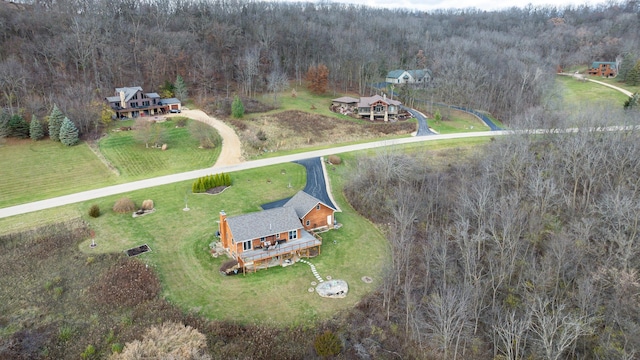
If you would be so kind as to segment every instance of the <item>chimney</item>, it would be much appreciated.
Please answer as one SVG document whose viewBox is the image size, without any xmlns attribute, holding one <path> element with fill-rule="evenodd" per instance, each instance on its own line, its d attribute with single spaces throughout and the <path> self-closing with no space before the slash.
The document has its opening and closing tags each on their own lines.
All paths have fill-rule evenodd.
<svg viewBox="0 0 640 360">
<path fill-rule="evenodd" d="M 121 108 L 126 108 L 125 95 L 124 91 L 120 91 L 119 93 L 120 99 L 120 104 Z"/>
<path fill-rule="evenodd" d="M 219 224 L 219 230 L 221 242 L 224 248 L 229 248 L 230 244 L 227 243 L 227 229 L 228 229 L 226 221 L 226 214 L 224 210 L 221 210 L 219 216 L 220 217 Z"/>
</svg>

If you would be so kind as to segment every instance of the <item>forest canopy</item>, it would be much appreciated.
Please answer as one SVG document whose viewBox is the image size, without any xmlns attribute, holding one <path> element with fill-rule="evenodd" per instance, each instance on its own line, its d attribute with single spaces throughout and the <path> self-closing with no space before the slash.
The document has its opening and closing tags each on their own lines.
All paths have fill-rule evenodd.
<svg viewBox="0 0 640 360">
<path fill-rule="evenodd" d="M 585 66 L 593 61 L 615 61 L 617 57 L 638 59 L 640 28 L 638 2 L 630 1 L 594 6 L 543 7 L 531 6 L 489 12 L 472 9 L 425 12 L 383 9 L 332 3 L 288 3 L 205 0 L 180 1 L 166 0 L 135 1 L 67 0 L 53 1 L 39 0 L 11 3 L 1 0 L 0 5 L 0 106 L 44 117 L 56 103 L 84 135 L 96 129 L 104 96 L 111 96 L 115 87 L 142 86 L 145 90 L 159 92 L 180 76 L 188 89 L 190 98 L 201 106 L 215 97 L 250 96 L 269 90 L 269 78 L 282 74 L 299 86 L 309 68 L 323 64 L 329 69 L 328 89 L 335 92 L 354 92 L 369 96 L 371 83 L 382 81 L 389 70 L 427 68 L 432 71 L 433 80 L 425 90 L 429 98 L 435 101 L 489 111 L 505 122 L 532 107 L 545 106 L 545 94 L 550 92 L 554 74 L 559 67 Z"/>
</svg>

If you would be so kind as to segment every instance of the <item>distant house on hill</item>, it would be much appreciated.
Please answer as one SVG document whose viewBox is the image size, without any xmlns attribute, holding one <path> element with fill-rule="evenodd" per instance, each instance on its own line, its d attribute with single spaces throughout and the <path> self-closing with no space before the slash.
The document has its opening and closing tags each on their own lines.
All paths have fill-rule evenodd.
<svg viewBox="0 0 640 360">
<path fill-rule="evenodd" d="M 178 99 L 172 98 L 163 99 L 156 93 L 144 93 L 142 87 L 124 87 L 115 89 L 115 96 L 105 98 L 111 109 L 115 111 L 117 119 L 127 117 L 134 118 L 140 116 L 148 116 L 166 113 L 172 111 L 181 110 L 181 103 Z"/>
<path fill-rule="evenodd" d="M 419 70 L 394 70 L 389 72 L 385 78 L 385 82 L 389 84 L 425 84 L 430 82 L 432 77 L 432 72 L 428 69 L 421 69 Z"/>
<path fill-rule="evenodd" d="M 348 97 L 343 97 L 332 100 L 332 107 L 335 112 L 338 109 L 347 109 L 356 113 L 359 117 L 371 120 L 381 119 L 385 121 L 397 118 L 400 112 L 400 106 L 403 104 L 399 101 L 389 99 L 385 96 L 376 95 L 369 97 L 362 97 L 359 99 Z"/>
<path fill-rule="evenodd" d="M 238 266 L 244 271 L 253 270 L 282 265 L 284 261 L 293 261 L 297 257 L 306 257 L 319 254 L 322 242 L 320 237 L 309 231 L 321 229 L 333 229 L 335 220 L 334 215 L 335 209 L 301 190 L 281 207 L 230 217 L 223 211 L 220 212 L 220 225 L 219 232 L 222 246 L 230 256 L 238 262 Z"/>
<path fill-rule="evenodd" d="M 616 62 L 593 62 L 588 72 L 589 75 L 605 77 L 615 77 L 618 70 Z"/>
</svg>

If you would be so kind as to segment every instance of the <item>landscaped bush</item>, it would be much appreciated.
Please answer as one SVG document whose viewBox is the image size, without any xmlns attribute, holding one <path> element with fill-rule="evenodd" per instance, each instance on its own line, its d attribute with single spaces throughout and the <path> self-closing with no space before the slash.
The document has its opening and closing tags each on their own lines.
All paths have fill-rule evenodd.
<svg viewBox="0 0 640 360">
<path fill-rule="evenodd" d="M 99 205 L 95 204 L 93 204 L 90 208 L 88 212 L 88 215 L 93 218 L 96 218 L 100 216 L 100 210 Z"/>
<path fill-rule="evenodd" d="M 136 206 L 134 202 L 134 201 L 129 198 L 122 198 L 117 200 L 113 207 L 113 211 L 117 213 L 128 213 L 132 212 L 136 210 Z"/>
<path fill-rule="evenodd" d="M 341 164 L 341 159 L 339 156 L 335 155 L 331 155 L 328 157 L 328 161 L 330 164 L 337 165 Z"/>
<path fill-rule="evenodd" d="M 209 175 L 196 179 L 192 185 L 192 193 L 201 193 L 205 192 L 210 189 L 218 187 L 223 187 L 231 186 L 232 182 L 230 175 L 226 173 L 221 173 L 213 175 Z"/>
<path fill-rule="evenodd" d="M 318 355 L 323 357 L 334 356 L 339 354 L 342 346 L 340 341 L 336 335 L 332 331 L 328 330 L 321 335 L 317 336 L 314 342 L 314 347 Z"/>
</svg>

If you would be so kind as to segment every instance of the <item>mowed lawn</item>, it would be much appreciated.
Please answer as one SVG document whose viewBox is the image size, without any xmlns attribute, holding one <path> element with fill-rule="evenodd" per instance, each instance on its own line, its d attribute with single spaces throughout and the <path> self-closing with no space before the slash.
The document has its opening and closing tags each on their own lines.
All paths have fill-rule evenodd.
<svg viewBox="0 0 640 360">
<path fill-rule="evenodd" d="M 556 76 L 556 82 L 558 89 L 558 93 L 561 97 L 563 106 L 567 109 L 571 109 L 589 104 L 618 107 L 622 108 L 623 104 L 629 98 L 621 92 L 599 84 L 591 82 L 578 80 L 570 76 Z"/>
<path fill-rule="evenodd" d="M 165 137 L 164 142 L 169 146 L 166 151 L 156 148 L 147 148 L 135 139 L 135 131 L 111 132 L 99 142 L 99 147 L 104 157 L 118 170 L 119 175 L 112 171 L 94 154 L 87 144 L 82 142 L 75 146 L 69 147 L 47 139 L 35 142 L 28 140 L 7 139 L 0 147 L 0 207 L 4 207 L 36 201 L 135 180 L 199 169 L 213 166 L 221 150 L 220 146 L 210 149 L 199 148 L 199 142 L 190 135 L 188 127 L 190 119 L 185 127 L 176 127 L 175 121 L 169 121 L 155 125 L 164 127 Z M 130 121 L 117 124 L 121 126 L 133 125 Z"/>
<path fill-rule="evenodd" d="M 68 147 L 60 143 L 51 141 L 47 139 L 35 142 L 28 140 L 7 139 L 6 143 L 0 146 L 0 207 L 5 207 L 77 192 L 112 185 L 118 182 L 117 176 L 102 163 L 91 150 L 85 142 L 72 147 Z"/>
<path fill-rule="evenodd" d="M 159 148 L 151 147 L 147 148 L 144 144 L 136 139 L 136 130 L 130 131 L 113 131 L 99 142 L 100 150 L 107 160 L 117 168 L 123 180 L 130 181 L 199 169 L 213 166 L 221 150 L 220 146 L 210 149 L 199 148 L 199 142 L 191 136 L 189 129 L 189 123 L 195 120 L 188 120 L 186 126 L 177 127 L 175 119 L 151 125 L 162 128 L 164 135 L 163 143 L 167 143 L 167 150 L 163 151 Z M 132 126 L 134 121 L 119 122 L 120 126 Z"/>
<path fill-rule="evenodd" d="M 324 299 L 308 291 L 315 279 L 308 265 L 299 262 L 286 268 L 276 267 L 244 275 L 222 276 L 219 272 L 220 265 L 229 259 L 225 256 L 214 258 L 210 255 L 209 244 L 216 239 L 214 234 L 218 229 L 219 212 L 224 209 L 229 216 L 260 210 L 260 204 L 291 196 L 304 187 L 307 177 L 303 166 L 291 163 L 232 173 L 233 186 L 218 195 L 188 194 L 192 182 L 179 183 L 126 194 L 139 204 L 145 199 L 155 200 L 156 213 L 137 218 L 113 213 L 110 209 L 119 196 L 112 197 L 75 205 L 76 212 L 85 214 L 90 204 L 97 203 L 104 212 L 97 220 L 83 215 L 96 234 L 97 247 L 91 248 L 89 239 L 80 245 L 81 250 L 89 254 L 93 252 L 122 252 L 131 247 L 147 244 L 153 249 L 139 258 L 156 269 L 163 283 L 163 297 L 187 311 L 211 318 L 248 323 L 266 323 L 282 325 L 313 323 L 330 317 L 353 306 L 366 294 L 374 290 L 380 283 L 381 272 L 388 257 L 388 243 L 376 227 L 357 215 L 340 196 L 336 199 L 343 211 L 335 216 L 344 227 L 321 234 L 324 240 L 320 256 L 311 259 L 321 276 L 347 280 L 351 289 L 346 299 Z M 335 172 L 330 175 L 337 187 L 332 193 L 341 194 L 342 175 Z M 374 279 L 373 283 L 362 282 L 363 275 Z M 186 201 L 190 210 L 184 211 Z"/>
</svg>

